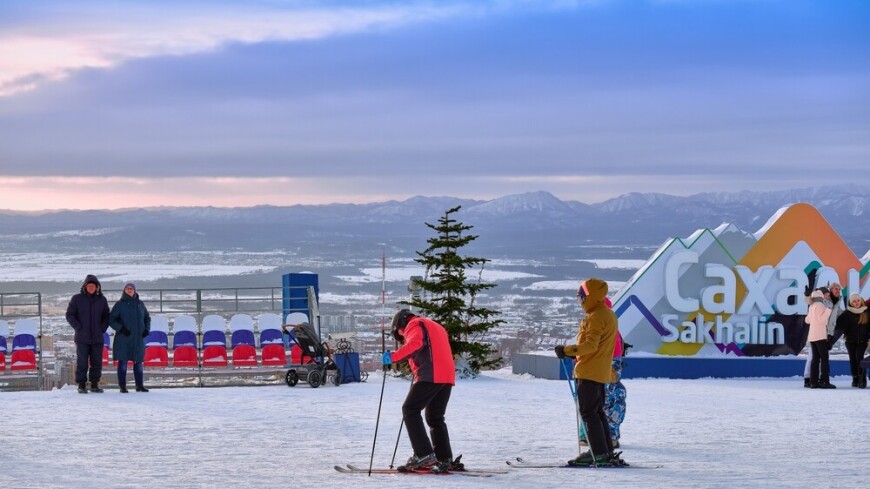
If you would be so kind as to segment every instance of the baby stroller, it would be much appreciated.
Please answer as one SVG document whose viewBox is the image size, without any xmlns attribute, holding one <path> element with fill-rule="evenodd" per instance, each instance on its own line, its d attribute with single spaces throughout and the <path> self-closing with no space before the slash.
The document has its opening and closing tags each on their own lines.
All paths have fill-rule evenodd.
<svg viewBox="0 0 870 489">
<path fill-rule="evenodd" d="M 336 386 L 340 385 L 341 379 L 340 371 L 333 359 L 331 349 L 327 342 L 321 342 L 318 334 L 310 323 L 306 322 L 293 326 L 292 331 L 288 333 L 295 337 L 295 341 L 302 351 L 300 365 L 296 368 L 289 369 L 284 378 L 288 386 L 293 387 L 299 382 L 300 378 L 304 378 L 311 388 L 316 388 L 325 383 L 330 382 Z"/>
</svg>

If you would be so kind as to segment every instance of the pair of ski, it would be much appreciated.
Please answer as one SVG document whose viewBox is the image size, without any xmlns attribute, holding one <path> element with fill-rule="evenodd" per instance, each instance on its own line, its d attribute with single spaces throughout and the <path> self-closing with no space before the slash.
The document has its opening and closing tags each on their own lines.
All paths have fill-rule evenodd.
<svg viewBox="0 0 870 489">
<path fill-rule="evenodd" d="M 613 469 L 632 469 L 643 468 L 648 469 L 661 468 L 662 464 L 653 466 L 631 464 L 611 465 L 569 465 L 565 463 L 540 463 L 530 462 L 518 457 L 513 461 L 506 461 L 507 465 L 516 469 L 534 469 L 557 468 L 580 469 L 590 468 Z"/>
<path fill-rule="evenodd" d="M 590 468 L 613 469 L 653 469 L 662 468 L 662 465 L 597 465 L 580 466 L 568 465 L 564 463 L 541 463 L 529 462 L 519 457 L 512 461 L 506 461 L 507 465 L 514 469 L 547 469 L 558 468 L 579 469 Z M 458 475 L 470 477 L 489 477 L 501 474 L 506 474 L 511 471 L 483 469 L 467 469 L 460 471 L 453 471 L 441 473 L 433 472 L 429 469 L 410 471 L 399 471 L 398 469 L 379 468 L 370 470 L 372 474 L 398 474 L 421 475 Z M 342 473 L 369 473 L 369 469 L 348 464 L 345 466 L 334 465 L 335 470 Z"/>
<path fill-rule="evenodd" d="M 429 469 L 425 469 L 409 471 L 401 471 L 397 469 L 381 468 L 371 469 L 371 474 L 396 474 L 419 475 L 435 475 L 440 476 L 453 475 L 457 475 L 469 477 L 489 477 L 499 474 L 505 474 L 509 471 L 493 470 L 465 469 L 460 471 L 438 472 L 434 472 Z M 341 473 L 361 473 L 368 474 L 370 469 L 349 464 L 345 466 L 335 465 L 334 469 Z"/>
</svg>

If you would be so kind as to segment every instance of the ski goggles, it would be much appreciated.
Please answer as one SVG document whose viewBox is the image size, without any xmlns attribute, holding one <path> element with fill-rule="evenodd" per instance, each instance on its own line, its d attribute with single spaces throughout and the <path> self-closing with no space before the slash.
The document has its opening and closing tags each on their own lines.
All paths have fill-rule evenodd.
<svg viewBox="0 0 870 489">
<path fill-rule="evenodd" d="M 588 291 L 587 286 L 585 281 L 581 283 L 577 293 L 577 296 L 581 302 L 584 302 L 588 295 Z"/>
</svg>

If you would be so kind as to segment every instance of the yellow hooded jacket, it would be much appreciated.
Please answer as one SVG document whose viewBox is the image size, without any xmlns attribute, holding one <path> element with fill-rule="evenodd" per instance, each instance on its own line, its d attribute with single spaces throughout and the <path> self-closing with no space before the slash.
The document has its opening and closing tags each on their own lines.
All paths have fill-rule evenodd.
<svg viewBox="0 0 870 489">
<path fill-rule="evenodd" d="M 586 314 L 585 318 L 580 322 L 576 345 L 567 345 L 564 350 L 566 356 L 578 357 L 574 370 L 574 376 L 578 379 L 586 379 L 606 384 L 611 382 L 612 359 L 618 327 L 616 315 L 604 302 L 608 289 L 607 282 L 593 278 L 585 282 L 588 294 L 582 306 Z"/>
</svg>

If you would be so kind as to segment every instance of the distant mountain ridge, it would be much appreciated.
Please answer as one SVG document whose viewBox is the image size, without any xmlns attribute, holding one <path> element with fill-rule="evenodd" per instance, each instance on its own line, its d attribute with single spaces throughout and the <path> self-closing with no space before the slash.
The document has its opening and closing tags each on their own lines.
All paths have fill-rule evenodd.
<svg viewBox="0 0 870 489">
<path fill-rule="evenodd" d="M 755 232 L 781 206 L 800 201 L 813 204 L 860 256 L 867 250 L 870 239 L 870 189 L 849 185 L 766 192 L 702 193 L 684 197 L 655 193 L 630 193 L 596 204 L 560 200 L 549 192 L 541 191 L 510 195 L 490 200 L 416 196 L 403 201 L 390 201 L 377 203 L 276 206 L 265 205 L 245 208 L 193 207 L 167 207 L 119 210 L 55 211 L 36 213 L 0 211 L 0 252 L 71 250 L 84 246 L 110 249 L 179 250 L 258 250 L 330 244 L 340 246 L 367 245 L 379 242 L 418 250 L 431 232 L 423 222 L 436 223 L 439 216 L 450 207 L 463 206 L 455 218 L 474 227 L 472 232 L 481 236 L 480 245 L 492 250 L 527 254 L 585 243 L 608 244 L 659 244 L 673 236 L 687 236 L 699 228 L 714 228 L 727 221 L 747 232 Z"/>
</svg>

